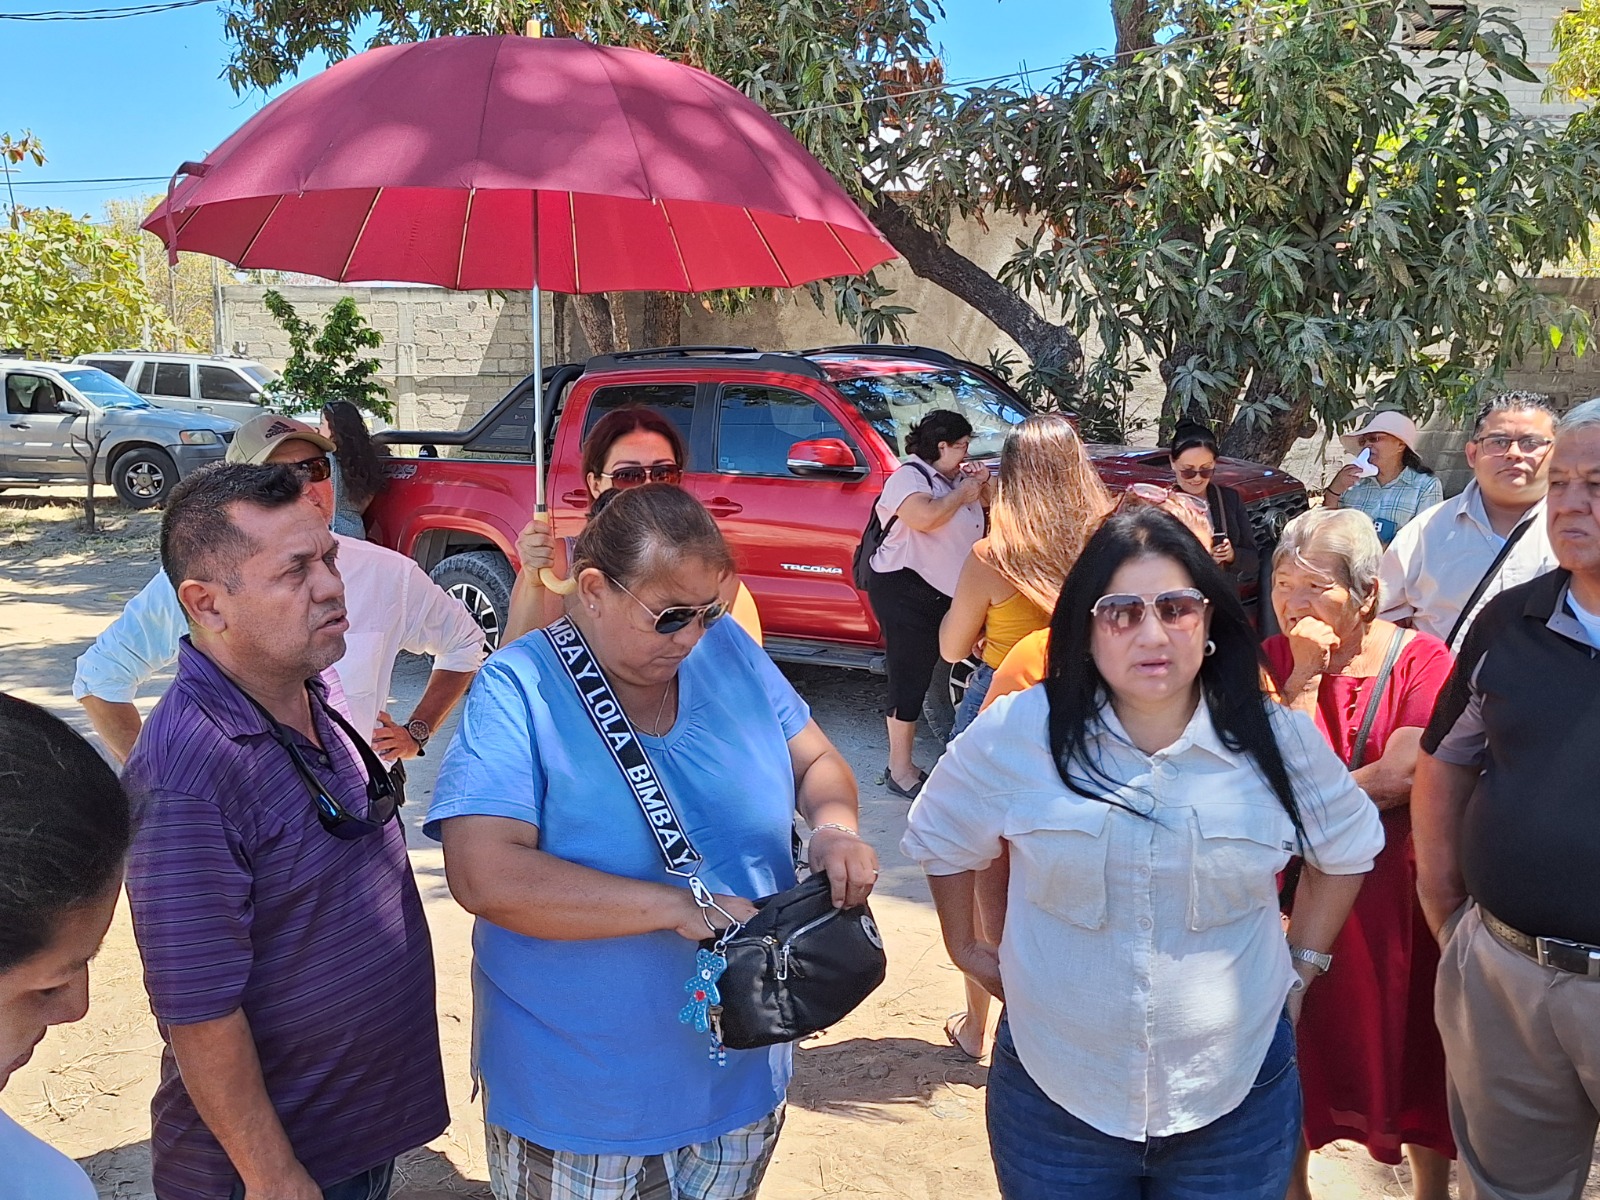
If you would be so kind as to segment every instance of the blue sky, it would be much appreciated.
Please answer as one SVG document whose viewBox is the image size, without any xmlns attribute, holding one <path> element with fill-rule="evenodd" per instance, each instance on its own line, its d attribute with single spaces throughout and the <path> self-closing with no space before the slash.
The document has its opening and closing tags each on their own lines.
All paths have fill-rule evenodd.
<svg viewBox="0 0 1600 1200">
<path fill-rule="evenodd" d="M 13 178 L 41 182 L 16 189 L 19 203 L 60 207 L 99 219 L 105 198 L 163 191 L 165 177 L 183 160 L 201 158 L 265 103 L 258 93 L 237 97 L 219 77 L 228 54 L 219 9 L 199 7 L 112 21 L 0 22 L 7 66 L 0 73 L 0 132 L 34 131 L 51 160 L 42 168 L 27 167 Z M 944 0 L 948 16 L 936 26 L 951 81 L 993 76 L 1023 67 L 1047 68 L 1085 50 L 1108 46 L 1112 40 L 1108 0 Z M 134 0 L 0 0 L 0 13 L 121 6 Z M 43 186 L 44 181 L 129 176 L 162 176 L 161 183 Z"/>
</svg>

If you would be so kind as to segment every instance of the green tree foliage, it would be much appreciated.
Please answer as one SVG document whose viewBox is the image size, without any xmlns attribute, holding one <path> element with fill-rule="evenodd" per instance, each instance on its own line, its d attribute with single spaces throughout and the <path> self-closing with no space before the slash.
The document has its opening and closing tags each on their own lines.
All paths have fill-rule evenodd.
<svg viewBox="0 0 1600 1200">
<path fill-rule="evenodd" d="M 1556 53 L 1556 59 L 1549 73 L 1549 89 L 1552 94 L 1580 102 L 1588 102 L 1600 94 L 1600 0 L 1581 0 L 1579 8 L 1566 11 L 1556 19 L 1553 29 L 1553 47 Z"/>
<path fill-rule="evenodd" d="M 0 347 L 18 348 L 37 358 L 60 358 L 137 343 L 144 328 L 164 337 L 169 333 L 165 312 L 151 297 L 140 277 L 136 245 L 124 236 L 55 209 L 18 209 L 17 227 L 0 229 Z"/>
<path fill-rule="evenodd" d="M 1263 0 L 1254 4 L 1176 3 L 1159 22 L 1175 36 L 1119 60 L 1082 59 L 1043 93 L 996 89 L 948 100 L 938 115 L 955 177 L 930 181 L 958 209 L 975 203 L 967 174 L 982 177 L 991 204 L 1025 215 L 1040 233 L 1019 249 L 1000 277 L 1027 293 L 1065 300 L 1079 333 L 1096 332 L 1101 348 L 1086 369 L 1090 388 L 1118 391 L 1148 358 L 1161 363 L 1173 409 L 1196 409 L 1230 425 L 1229 451 L 1279 462 L 1312 413 L 1337 426 L 1358 406 L 1395 406 L 1422 417 L 1440 405 L 1465 412 L 1515 361 L 1571 338 L 1581 347 L 1589 332 L 1582 312 L 1535 287 L 1531 276 L 1588 243 L 1591 217 L 1600 209 L 1600 125 L 1582 118 L 1562 129 L 1516 114 L 1496 85 L 1503 77 L 1531 80 L 1520 34 L 1502 9 L 1472 9 L 1436 23 L 1431 57 L 1421 64 L 1398 48 L 1395 9 L 1322 0 Z"/>
<path fill-rule="evenodd" d="M 321 328 L 298 315 L 293 305 L 275 290 L 268 290 L 262 299 L 268 311 L 289 336 L 291 352 L 280 377 L 268 385 L 267 392 L 273 404 L 287 413 L 319 411 L 325 404 L 341 398 L 386 421 L 392 417 L 393 407 L 384 388 L 374 379 L 382 364 L 361 352 L 381 346 L 382 336 L 365 322 L 352 298 L 343 297 L 331 307 Z"/>
<path fill-rule="evenodd" d="M 135 246 L 143 276 L 154 299 L 166 309 L 169 324 L 179 335 L 171 348 L 192 351 L 211 351 L 215 336 L 215 295 L 212 275 L 216 261 L 206 254 L 180 253 L 175 273 L 169 271 L 166 248 L 155 235 L 141 230 L 140 225 L 161 198 L 153 195 L 132 199 L 116 199 L 105 202 L 106 222 Z M 225 282 L 234 282 L 232 268 L 221 265 Z"/>
</svg>

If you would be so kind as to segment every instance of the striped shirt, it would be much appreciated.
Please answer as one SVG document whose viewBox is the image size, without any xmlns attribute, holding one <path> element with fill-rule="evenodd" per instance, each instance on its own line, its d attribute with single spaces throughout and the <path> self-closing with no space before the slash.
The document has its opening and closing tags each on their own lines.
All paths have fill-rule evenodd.
<svg viewBox="0 0 1600 1200">
<path fill-rule="evenodd" d="M 364 839 L 341 841 L 320 827 L 308 789 L 261 715 L 214 663 L 184 638 L 173 685 L 156 707 L 127 764 L 125 778 L 134 801 L 137 830 L 128 865 L 127 887 L 151 1005 L 165 1040 L 169 1026 L 213 1021 L 241 1009 L 251 1025 L 264 1083 L 299 1161 L 321 1187 L 342 1181 L 436 1137 L 448 1124 L 435 1013 L 431 945 L 399 821 Z M 226 1154 L 199 1117 L 168 1049 L 152 1106 L 154 1187 L 163 1200 L 212 1200 L 230 1194 L 236 1176 Z M 323 752 L 301 738 L 302 752 L 324 788 L 351 812 L 367 812 L 365 769 L 341 733 L 313 706 Z"/>
</svg>

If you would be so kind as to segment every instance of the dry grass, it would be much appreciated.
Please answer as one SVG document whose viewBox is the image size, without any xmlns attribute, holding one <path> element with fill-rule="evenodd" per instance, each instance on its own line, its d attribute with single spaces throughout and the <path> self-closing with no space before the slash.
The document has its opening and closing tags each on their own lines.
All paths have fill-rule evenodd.
<svg viewBox="0 0 1600 1200">
<path fill-rule="evenodd" d="M 0 493 L 0 561 L 16 564 L 38 564 L 41 560 L 75 556 L 155 558 L 158 553 L 159 510 L 134 510 L 123 507 L 109 489 L 97 490 L 97 531 L 91 535 L 85 529 L 83 489 L 53 488 L 38 491 Z"/>
</svg>

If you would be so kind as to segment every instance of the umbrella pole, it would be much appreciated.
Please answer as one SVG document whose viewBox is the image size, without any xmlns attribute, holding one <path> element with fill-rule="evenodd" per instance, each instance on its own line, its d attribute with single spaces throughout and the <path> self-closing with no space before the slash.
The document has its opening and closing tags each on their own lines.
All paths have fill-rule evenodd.
<svg viewBox="0 0 1600 1200">
<path fill-rule="evenodd" d="M 535 280 L 530 293 L 534 403 L 534 452 L 536 475 L 536 492 L 535 515 L 541 518 L 547 517 L 544 415 L 545 391 L 542 378 L 542 300 L 540 287 Z M 539 571 L 540 581 L 547 590 L 559 595 L 571 594 L 576 588 L 575 580 L 562 578 L 547 566 Z"/>
</svg>

